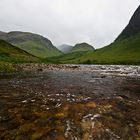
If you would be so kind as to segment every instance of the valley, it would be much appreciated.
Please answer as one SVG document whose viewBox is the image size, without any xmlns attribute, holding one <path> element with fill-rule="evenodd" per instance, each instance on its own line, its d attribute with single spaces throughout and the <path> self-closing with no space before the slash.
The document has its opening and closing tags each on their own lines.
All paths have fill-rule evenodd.
<svg viewBox="0 0 140 140">
<path fill-rule="evenodd" d="M 90 24 L 86 23 L 89 18 L 92 21 L 101 20 L 100 14 L 94 18 L 90 15 L 85 14 L 87 20 L 81 20 L 84 11 L 89 12 L 85 7 L 79 15 L 75 17 L 75 13 L 80 13 L 72 6 L 76 11 L 74 13 L 67 7 L 64 15 L 60 9 L 54 15 L 50 15 L 58 8 L 52 5 L 47 9 L 48 3 L 45 7 L 45 0 L 40 11 L 38 8 L 43 0 L 33 5 L 25 2 L 20 5 L 21 0 L 14 5 L 19 6 L 15 8 L 20 14 L 24 15 L 28 9 L 37 8 L 31 17 L 26 14 L 27 19 L 23 17 L 21 24 L 18 17 L 18 24 L 11 21 L 5 24 L 4 31 L 0 31 L 0 140 L 140 140 L 140 5 L 132 16 L 127 26 L 122 28 L 120 34 L 106 46 L 99 49 L 94 43 L 102 44 L 110 39 L 121 25 L 121 20 L 118 26 L 115 19 L 119 16 L 111 16 L 110 11 L 107 19 L 112 22 L 105 22 L 106 24 L 100 22 L 92 29 Z M 109 32 L 112 30 L 110 26 L 107 32 L 105 33 L 99 29 L 109 25 L 111 25 L 115 32 Z M 26 29 L 30 31 L 35 31 L 46 35 L 46 37 L 36 33 L 21 31 L 17 29 Z M 61 20 L 59 18 L 62 13 L 63 17 L 67 13 L 69 15 Z M 76 18 L 69 20 L 71 14 Z M 8 16 L 13 20 L 17 17 L 13 14 L 16 17 Z M 44 12 L 38 17 L 39 11 Z M 28 23 L 28 18 L 34 21 Z M 11 26 L 14 31 L 9 31 Z M 29 4 L 30 8 L 25 9 Z M 94 37 L 91 32 L 95 32 Z M 15 0 L 10 3 L 11 6 Z M 5 21 L 9 20 L 7 16 Z M 78 26 L 75 21 L 79 22 Z M 50 32 L 49 26 L 52 27 Z M 126 18 L 122 17 L 123 21 Z M 96 26 L 99 28 L 96 31 Z M 15 12 L 14 9 L 10 11 Z M 38 25 L 34 27 L 31 25 Z M 70 26 L 64 26 L 68 24 Z M 68 0 L 65 4 L 67 5 Z M 105 10 L 101 15 L 104 14 Z M 3 7 L 1 8 L 3 12 Z M 23 27 L 25 21 L 26 23 Z M 25 25 L 30 24 L 30 26 Z"/>
<path fill-rule="evenodd" d="M 7 32 L 0 32 L 0 39 L 4 40 L 8 43 L 16 47 L 17 47 L 23 51 L 25 51 L 31 55 L 39 58 L 39 61 L 33 62 L 37 63 L 58 64 L 105 64 L 132 65 L 139 65 L 140 63 L 140 17 L 139 19 L 140 11 L 140 6 L 139 6 L 136 11 L 135 11 L 128 24 L 120 34 L 115 40 L 115 41 L 108 45 L 99 49 L 95 49 L 94 47 L 89 44 L 85 42 L 81 43 L 78 43 L 73 46 L 64 44 L 64 45 L 59 46 L 60 50 L 56 47 L 53 44 L 50 40 L 40 35 L 28 32 L 14 31 L 6 33 Z M 0 56 L 0 61 L 7 61 L 7 59 L 1 59 L 1 57 Z M 7 50 L 7 53 L 9 53 L 10 50 Z M 0 47 L 5 47 L 1 45 Z M 18 63 L 18 58 L 17 61 Z"/>
</svg>

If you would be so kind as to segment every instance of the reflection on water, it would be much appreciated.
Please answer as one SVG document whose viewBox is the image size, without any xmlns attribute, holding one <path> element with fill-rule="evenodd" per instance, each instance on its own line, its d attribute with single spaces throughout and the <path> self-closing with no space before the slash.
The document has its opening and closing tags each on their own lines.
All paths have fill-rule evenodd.
<svg viewBox="0 0 140 140">
<path fill-rule="evenodd" d="M 130 68 L 125 67 L 125 69 L 119 66 L 113 69 L 104 67 L 92 66 L 94 70 L 89 70 L 86 66 L 82 66 L 83 71 L 76 70 L 72 71 L 61 70 L 47 71 L 35 73 L 25 73 L 5 74 L 0 76 L 0 139 L 5 140 L 31 140 L 82 140 L 111 140 L 122 139 L 126 140 L 130 139 L 135 140 L 139 140 L 140 136 L 140 79 L 138 69 L 129 67 Z M 131 74 L 129 71 L 131 68 Z"/>
</svg>

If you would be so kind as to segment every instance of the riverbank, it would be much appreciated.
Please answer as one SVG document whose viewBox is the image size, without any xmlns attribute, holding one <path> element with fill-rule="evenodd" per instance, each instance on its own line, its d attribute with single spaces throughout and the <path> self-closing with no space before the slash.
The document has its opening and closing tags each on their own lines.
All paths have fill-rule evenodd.
<svg viewBox="0 0 140 140">
<path fill-rule="evenodd" d="M 80 71 L 90 71 L 94 72 L 99 71 L 105 73 L 114 74 L 123 75 L 131 75 L 140 76 L 140 66 L 126 65 L 84 65 L 60 64 L 42 64 L 38 63 L 22 64 L 10 64 L 6 63 L 4 64 L 0 64 L 1 68 L 1 72 L 13 72 L 13 71 L 17 72 L 28 71 L 32 72 L 37 71 L 43 72 L 48 71 Z"/>
</svg>

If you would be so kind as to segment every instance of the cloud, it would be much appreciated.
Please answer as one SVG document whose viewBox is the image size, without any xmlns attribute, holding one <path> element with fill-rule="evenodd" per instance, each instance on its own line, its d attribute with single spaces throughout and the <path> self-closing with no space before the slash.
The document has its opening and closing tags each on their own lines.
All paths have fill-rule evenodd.
<svg viewBox="0 0 140 140">
<path fill-rule="evenodd" d="M 102 47 L 112 42 L 118 35 L 127 24 L 129 20 L 139 4 L 139 0 L 79 0 L 25 0 L 21 1 L 17 0 L 1 0 L 0 5 L 0 30 L 5 31 L 10 31 L 17 30 L 28 31 L 36 33 L 43 35 L 48 38 L 57 46 L 63 44 L 68 44 L 73 45 L 80 42 L 86 42 L 91 44 L 97 48 Z"/>
</svg>

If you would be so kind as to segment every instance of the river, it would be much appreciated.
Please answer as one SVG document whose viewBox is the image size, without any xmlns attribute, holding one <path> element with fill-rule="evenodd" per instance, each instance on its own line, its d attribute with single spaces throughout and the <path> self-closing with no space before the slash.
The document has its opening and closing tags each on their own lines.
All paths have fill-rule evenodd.
<svg viewBox="0 0 140 140">
<path fill-rule="evenodd" d="M 124 140 L 140 140 L 140 66 L 129 66 L 85 65 L 74 65 L 72 66 L 68 65 L 66 69 L 58 68 L 45 69 L 38 71 L 25 71 L 13 73 L 1 73 L 0 76 L 0 139 L 3 140 L 73 140 L 115 140 L 119 139 Z"/>
</svg>

